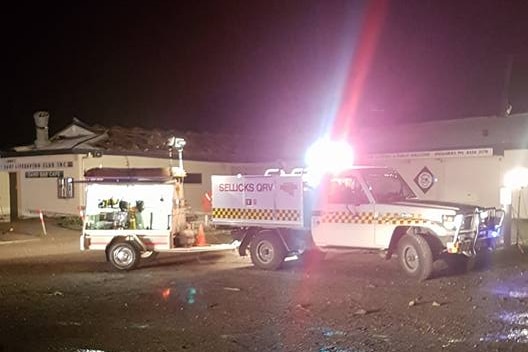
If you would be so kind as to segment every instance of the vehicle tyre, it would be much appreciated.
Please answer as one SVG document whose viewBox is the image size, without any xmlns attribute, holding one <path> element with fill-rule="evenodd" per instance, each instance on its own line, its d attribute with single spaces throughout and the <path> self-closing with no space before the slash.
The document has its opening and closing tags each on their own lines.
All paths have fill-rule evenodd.
<svg viewBox="0 0 528 352">
<path fill-rule="evenodd" d="M 258 234 L 252 239 L 250 246 L 250 254 L 253 264 L 260 269 L 269 270 L 277 270 L 282 264 L 286 255 L 286 250 L 278 234 L 271 231 L 266 231 Z"/>
<path fill-rule="evenodd" d="M 140 257 L 142 261 L 150 262 L 156 259 L 159 253 L 154 251 L 144 251 L 143 253 L 142 251 Z"/>
<path fill-rule="evenodd" d="M 425 238 L 419 235 L 409 235 L 407 234 L 402 237 L 398 243 L 398 258 L 400 265 L 406 274 L 421 281 L 425 280 L 430 277 L 433 270 L 433 257 L 431 249 Z"/>
<path fill-rule="evenodd" d="M 140 258 L 140 254 L 138 250 L 135 245 L 130 242 L 117 242 L 112 245 L 109 251 L 109 255 L 108 256 L 109 260 L 116 269 L 121 270 L 130 270 L 135 268 L 139 264 Z"/>
</svg>

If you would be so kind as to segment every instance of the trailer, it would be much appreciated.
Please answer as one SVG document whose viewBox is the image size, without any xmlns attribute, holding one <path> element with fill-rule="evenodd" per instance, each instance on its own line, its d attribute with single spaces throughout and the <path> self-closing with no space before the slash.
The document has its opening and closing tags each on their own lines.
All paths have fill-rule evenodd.
<svg viewBox="0 0 528 352">
<path fill-rule="evenodd" d="M 85 174 L 85 196 L 86 202 L 83 212 L 83 225 L 80 241 L 81 251 L 94 250 L 104 251 L 109 262 L 118 270 L 128 270 L 136 268 L 141 261 L 152 260 L 159 253 L 207 253 L 234 250 L 238 242 L 206 245 L 203 239 L 203 229 L 200 225 L 199 231 L 186 222 L 186 210 L 183 194 L 183 179 L 185 174 L 181 168 L 171 166 L 170 168 L 142 169 L 122 169 L 100 168 L 88 170 Z"/>
</svg>

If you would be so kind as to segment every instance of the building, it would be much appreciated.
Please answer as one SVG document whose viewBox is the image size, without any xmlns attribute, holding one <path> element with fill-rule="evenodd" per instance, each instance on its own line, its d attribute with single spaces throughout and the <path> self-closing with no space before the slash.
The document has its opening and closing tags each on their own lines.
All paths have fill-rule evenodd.
<svg viewBox="0 0 528 352">
<path fill-rule="evenodd" d="M 528 168 L 528 114 L 518 114 L 505 117 L 479 117 L 398 125 L 387 128 L 370 127 L 360 130 L 356 137 L 361 150 L 361 163 L 392 166 L 399 171 L 420 198 L 457 202 L 494 207 L 501 207 L 501 189 L 505 186 L 513 187 L 512 201 L 514 217 L 528 218 L 528 195 L 527 191 L 528 175 L 524 168 Z M 513 172 L 517 185 L 512 185 L 504 179 Z"/>
<path fill-rule="evenodd" d="M 203 194 L 211 189 L 210 177 L 213 174 L 261 173 L 270 165 L 270 153 L 258 153 L 260 149 L 256 140 L 237 136 L 203 133 L 154 130 L 135 128 L 89 126 L 74 117 L 73 122 L 48 139 L 48 123 L 49 115 L 35 116 L 37 137 L 34 144 L 16 147 L 9 151 L 3 152 L 0 161 L 0 212 L 4 220 L 11 218 L 37 216 L 41 210 L 45 215 L 77 215 L 84 203 L 84 174 L 86 170 L 103 167 L 114 168 L 142 168 L 178 166 L 178 155 L 170 156 L 166 141 L 173 136 L 184 138 L 187 143 L 183 152 L 185 169 L 187 173 L 184 183 L 186 201 L 193 211 L 201 211 Z"/>
<path fill-rule="evenodd" d="M 37 140 L 31 145 L 17 147 L 4 153 L 0 162 L 0 211 L 4 216 L 34 216 L 41 210 L 48 214 L 77 214 L 84 201 L 82 182 L 85 170 L 100 167 L 165 167 L 177 161 L 170 160 L 166 142 L 170 136 L 184 137 L 187 142 L 184 152 L 185 168 L 188 174 L 184 187 L 188 203 L 194 211 L 200 211 L 203 194 L 210 190 L 210 176 L 214 174 L 261 173 L 267 168 L 281 166 L 277 161 L 280 155 L 289 167 L 301 166 L 302 151 L 309 141 L 299 139 L 295 136 L 278 141 L 262 136 L 237 136 L 205 133 L 150 130 L 136 128 L 89 126 L 75 118 L 71 124 L 47 139 L 47 123 L 37 127 Z M 506 186 L 505 178 L 513 170 L 520 170 L 511 197 L 514 217 L 528 219 L 528 170 L 528 150 L 528 114 L 518 114 L 505 117 L 481 117 L 362 128 L 352 138 L 357 149 L 358 163 L 390 166 L 395 168 L 402 174 L 419 198 L 458 202 L 493 207 L 501 207 L 501 189 Z M 71 178 L 74 183 L 58 185 L 58 179 Z"/>
</svg>

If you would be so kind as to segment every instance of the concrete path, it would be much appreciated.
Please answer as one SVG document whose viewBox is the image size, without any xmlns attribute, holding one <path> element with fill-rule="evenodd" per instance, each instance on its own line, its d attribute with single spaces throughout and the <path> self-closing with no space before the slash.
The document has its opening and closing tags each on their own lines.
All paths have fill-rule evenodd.
<svg viewBox="0 0 528 352">
<path fill-rule="evenodd" d="M 0 261 L 18 258 L 63 254 L 76 253 L 80 252 L 79 247 L 79 231 L 64 228 L 58 225 L 56 219 L 45 219 L 47 236 L 43 234 L 42 226 L 39 219 L 28 219 L 10 223 L 4 223 L 0 224 Z"/>
</svg>

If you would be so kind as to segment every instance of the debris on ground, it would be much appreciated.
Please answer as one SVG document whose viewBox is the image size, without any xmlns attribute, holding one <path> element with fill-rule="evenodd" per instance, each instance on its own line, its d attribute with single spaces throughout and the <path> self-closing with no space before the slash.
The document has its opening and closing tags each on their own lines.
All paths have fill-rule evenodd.
<svg viewBox="0 0 528 352">
<path fill-rule="evenodd" d="M 237 292 L 242 290 L 240 288 L 232 287 L 224 287 L 224 290 L 228 291 L 232 291 Z"/>
</svg>

